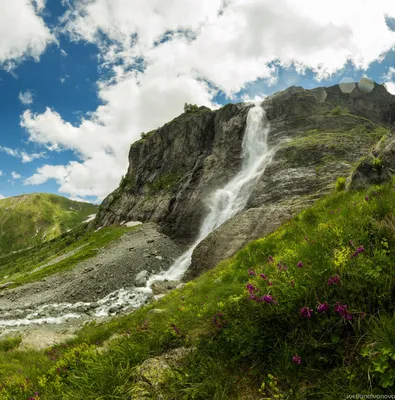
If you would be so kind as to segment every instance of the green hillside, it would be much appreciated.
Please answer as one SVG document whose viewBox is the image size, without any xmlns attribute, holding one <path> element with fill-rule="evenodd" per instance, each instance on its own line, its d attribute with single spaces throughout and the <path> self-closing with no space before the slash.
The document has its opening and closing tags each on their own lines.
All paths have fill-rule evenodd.
<svg viewBox="0 0 395 400">
<path fill-rule="evenodd" d="M 26 399 L 30 396 L 41 399 L 202 399 L 290 399 L 339 399 L 357 393 L 361 395 L 393 395 L 395 374 L 395 277 L 394 272 L 395 250 L 395 184 L 376 186 L 362 192 L 340 192 L 324 199 L 302 213 L 271 235 L 253 242 L 231 259 L 161 299 L 127 316 L 115 318 L 112 322 L 86 326 L 74 340 L 45 352 L 18 350 L 18 338 L 0 343 L 0 398 Z"/>
<path fill-rule="evenodd" d="M 0 256 L 5 254 L 39 244 L 52 239 L 69 230 L 72 229 L 85 220 L 91 215 L 97 213 L 97 206 L 92 204 L 73 201 L 63 197 L 51 194 L 37 193 L 8 198 L 0 200 Z"/>
</svg>

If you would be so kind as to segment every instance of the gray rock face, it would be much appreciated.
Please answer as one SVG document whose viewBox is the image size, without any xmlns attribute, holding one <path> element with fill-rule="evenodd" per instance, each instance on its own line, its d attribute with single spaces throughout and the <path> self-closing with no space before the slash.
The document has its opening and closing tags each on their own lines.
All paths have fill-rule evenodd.
<svg viewBox="0 0 395 400">
<path fill-rule="evenodd" d="M 394 131 L 390 134 L 385 136 L 369 154 L 365 157 L 364 157 L 351 176 L 349 188 L 352 189 L 363 189 L 373 184 L 382 184 L 390 180 L 395 172 L 395 136 Z"/>
<path fill-rule="evenodd" d="M 300 87 L 292 87 L 266 98 L 263 105 L 270 123 L 269 146 L 276 149 L 275 155 L 256 185 L 245 209 L 208 236 L 195 250 L 186 279 L 195 276 L 233 254 L 252 240 L 272 232 L 282 223 L 323 195 L 334 189 L 336 179 L 340 176 L 348 177 L 360 158 L 367 155 L 395 120 L 395 98 L 382 85 L 377 85 L 368 94 L 357 87 L 352 93 L 346 94 L 337 86 L 307 90 Z M 184 114 L 132 145 L 129 156 L 130 165 L 125 179 L 119 188 L 102 203 L 95 225 L 100 226 L 132 220 L 157 222 L 162 232 L 183 244 L 191 244 L 197 235 L 203 219 L 208 212 L 204 201 L 214 190 L 223 186 L 239 171 L 241 164 L 241 148 L 249 106 L 244 104 L 226 106 L 214 112 L 202 107 L 198 112 Z M 395 162 L 389 141 L 382 157 L 390 168 Z"/>
<path fill-rule="evenodd" d="M 230 104 L 215 112 L 203 107 L 197 113 L 185 113 L 148 136 L 132 145 L 129 156 L 130 165 L 123 185 L 105 199 L 100 208 L 96 221 L 97 227 L 110 225 L 125 220 L 153 221 L 159 224 L 161 231 L 184 243 L 190 243 L 194 238 L 206 213 L 204 200 L 209 193 L 229 180 L 236 172 L 240 165 L 241 145 L 245 129 L 248 106 Z"/>
</svg>

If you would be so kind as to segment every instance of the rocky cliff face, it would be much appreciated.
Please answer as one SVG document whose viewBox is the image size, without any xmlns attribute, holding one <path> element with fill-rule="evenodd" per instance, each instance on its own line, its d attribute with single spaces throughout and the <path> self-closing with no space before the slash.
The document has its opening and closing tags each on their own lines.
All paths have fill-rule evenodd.
<svg viewBox="0 0 395 400">
<path fill-rule="evenodd" d="M 235 174 L 241 163 L 241 145 L 245 128 L 249 106 L 229 104 L 217 111 L 202 107 L 196 113 L 185 113 L 156 131 L 146 134 L 145 138 L 133 144 L 130 149 L 129 158 L 130 165 L 125 178 L 118 189 L 105 199 L 101 206 L 97 221 L 98 226 L 108 225 L 133 220 L 157 222 L 163 232 L 183 243 L 191 243 L 199 229 L 200 223 L 206 212 L 204 201 L 211 192 L 225 183 Z"/>
<path fill-rule="evenodd" d="M 307 90 L 300 87 L 293 87 L 268 97 L 262 104 L 270 121 L 269 145 L 276 148 L 275 155 L 256 186 L 245 209 L 208 236 L 196 249 L 186 279 L 190 278 L 215 265 L 220 261 L 232 255 L 248 242 L 271 232 L 286 220 L 318 198 L 334 189 L 336 179 L 340 176 L 348 177 L 359 162 L 380 140 L 395 120 L 395 97 L 388 93 L 382 85 L 376 85 L 371 92 L 363 92 L 357 87 L 350 93 L 345 93 L 337 86 Z M 95 223 L 100 226 L 132 220 L 151 221 L 158 223 L 162 231 L 181 243 L 190 244 L 197 236 L 202 220 L 207 213 L 205 201 L 214 190 L 224 185 L 239 170 L 241 163 L 241 148 L 249 106 L 245 104 L 230 104 L 216 111 L 201 107 L 198 112 L 183 114 L 163 127 L 146 135 L 144 139 L 132 145 L 129 156 L 130 167 L 119 188 L 104 200 Z"/>
</svg>

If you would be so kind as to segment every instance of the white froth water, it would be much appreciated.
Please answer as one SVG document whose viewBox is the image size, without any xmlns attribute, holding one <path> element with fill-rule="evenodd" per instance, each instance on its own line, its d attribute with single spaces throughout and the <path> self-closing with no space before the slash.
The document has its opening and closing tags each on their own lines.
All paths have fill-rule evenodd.
<svg viewBox="0 0 395 400">
<path fill-rule="evenodd" d="M 269 149 L 267 142 L 270 126 L 263 108 L 257 104 L 248 112 L 246 131 L 243 139 L 242 148 L 242 156 L 243 160 L 242 167 L 239 173 L 224 187 L 215 191 L 209 200 L 208 206 L 210 210 L 201 227 L 199 235 L 197 239 L 189 249 L 180 257 L 173 264 L 168 271 L 162 273 L 151 277 L 147 283 L 147 288 L 156 280 L 179 280 L 190 266 L 193 252 L 200 242 L 204 240 L 208 235 L 228 220 L 244 209 L 256 183 L 261 176 L 272 157 L 272 153 Z"/>
<path fill-rule="evenodd" d="M 5 327 L 26 325 L 59 324 L 74 318 L 80 318 L 85 315 L 84 308 L 90 308 L 90 315 L 96 317 L 104 317 L 113 314 L 119 310 L 136 309 L 142 306 L 152 294 L 150 287 L 153 282 L 159 280 L 179 280 L 184 274 L 191 263 L 192 253 L 201 241 L 205 239 L 209 234 L 235 215 L 240 211 L 244 209 L 255 185 L 269 163 L 274 152 L 269 150 L 267 142 L 270 126 L 262 107 L 256 105 L 248 112 L 246 131 L 242 145 L 242 155 L 243 159 L 241 171 L 224 187 L 215 191 L 208 200 L 209 212 L 202 225 L 197 239 L 189 249 L 173 263 L 169 270 L 153 276 L 148 280 L 145 288 L 120 289 L 108 295 L 95 303 L 66 303 L 41 306 L 33 312 L 27 313 L 21 312 L 19 318 L 14 319 L 6 313 L 0 316 L 0 327 Z"/>
</svg>

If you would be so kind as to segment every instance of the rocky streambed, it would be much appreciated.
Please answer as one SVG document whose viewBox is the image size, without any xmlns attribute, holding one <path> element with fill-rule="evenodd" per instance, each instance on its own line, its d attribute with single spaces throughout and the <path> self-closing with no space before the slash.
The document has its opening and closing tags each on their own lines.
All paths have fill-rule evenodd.
<svg viewBox="0 0 395 400">
<path fill-rule="evenodd" d="M 157 231 L 155 224 L 150 223 L 142 225 L 134 230 L 126 233 L 120 238 L 104 248 L 94 257 L 77 265 L 73 270 L 51 276 L 36 282 L 0 292 L 0 328 L 2 336 L 18 330 L 26 333 L 36 330 L 38 326 L 44 326 L 58 337 L 60 331 L 68 335 L 77 329 L 86 321 L 105 318 L 116 314 L 130 312 L 164 292 L 177 286 L 177 282 L 160 282 L 153 285 L 154 291 L 146 287 L 147 281 L 152 276 L 167 270 L 183 250 L 170 239 Z"/>
</svg>

